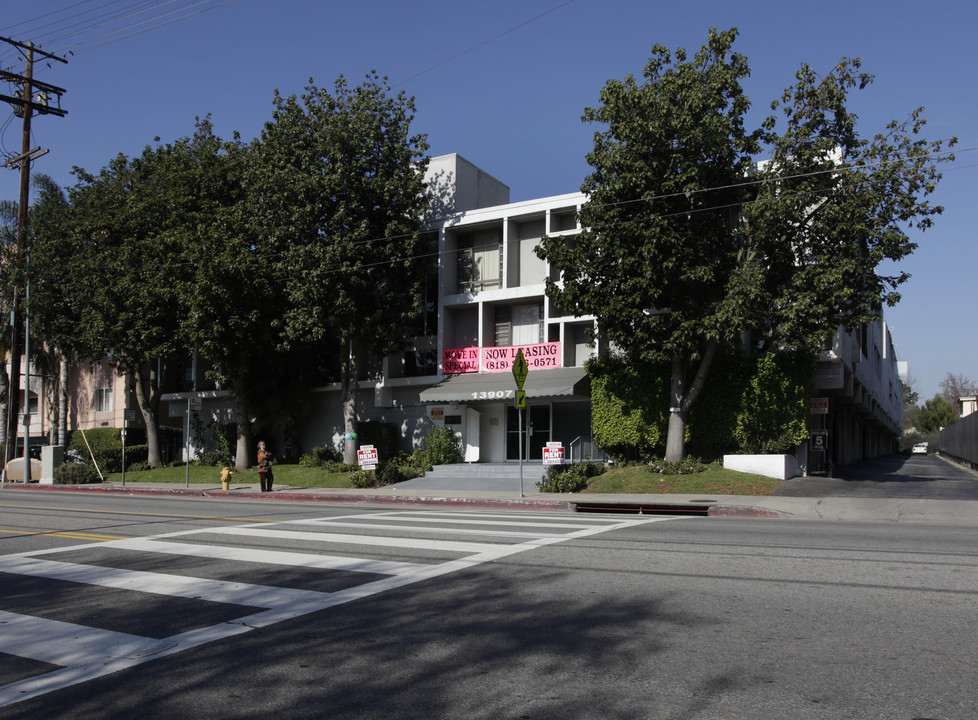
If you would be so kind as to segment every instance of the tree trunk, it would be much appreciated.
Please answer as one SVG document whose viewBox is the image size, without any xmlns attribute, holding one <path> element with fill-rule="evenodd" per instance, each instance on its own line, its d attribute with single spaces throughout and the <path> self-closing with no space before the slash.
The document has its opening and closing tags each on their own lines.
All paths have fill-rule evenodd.
<svg viewBox="0 0 978 720">
<path fill-rule="evenodd" d="M 250 422 L 248 418 L 246 402 L 239 384 L 235 384 L 234 416 L 236 431 L 235 469 L 241 471 L 248 469 L 251 465 L 249 451 Z"/>
<path fill-rule="evenodd" d="M 717 342 L 711 339 L 708 343 L 701 357 L 697 371 L 692 383 L 688 385 L 686 379 L 689 359 L 678 355 L 673 356 L 670 399 L 671 403 L 666 448 L 666 460 L 672 463 L 680 462 L 685 455 L 685 432 L 690 409 L 700 393 L 707 377 L 717 350 Z"/>
<path fill-rule="evenodd" d="M 345 355 L 341 371 L 341 380 L 343 399 L 342 409 L 344 426 L 344 464 L 356 464 L 358 440 L 345 438 L 356 433 L 357 426 L 356 405 L 358 388 L 356 359 L 352 333 L 344 338 L 344 349 Z"/>
<path fill-rule="evenodd" d="M 66 446 L 67 440 L 68 410 L 68 368 L 69 362 L 67 356 L 63 353 L 59 353 L 60 362 L 59 367 L 59 375 L 58 414 L 60 419 L 56 444 L 63 447 Z"/>
<path fill-rule="evenodd" d="M 131 377 L 134 384 L 138 403 L 146 428 L 148 452 L 147 461 L 151 468 L 158 468 L 162 466 L 159 438 L 159 416 L 160 394 L 159 379 L 157 371 L 151 362 L 146 366 L 141 365 L 134 370 Z"/>
</svg>

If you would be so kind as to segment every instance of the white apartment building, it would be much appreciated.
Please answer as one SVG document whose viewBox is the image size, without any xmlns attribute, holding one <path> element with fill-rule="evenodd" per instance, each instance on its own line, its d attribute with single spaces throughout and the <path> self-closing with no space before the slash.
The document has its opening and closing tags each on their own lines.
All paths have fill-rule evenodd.
<svg viewBox="0 0 978 720">
<path fill-rule="evenodd" d="M 361 382 L 359 418 L 399 424 L 405 447 L 417 445 L 432 425 L 451 427 L 462 440 L 465 462 L 539 461 L 548 442 L 561 442 L 568 458 L 600 457 L 591 439 L 590 387 L 583 365 L 594 351 L 588 343 L 595 319 L 566 316 L 545 296 L 545 281 L 552 269 L 533 252 L 543 236 L 572 235 L 578 231 L 576 214 L 585 197 L 579 193 L 508 204 L 509 188 L 456 154 L 432 158 L 427 174 L 434 198 L 427 228 L 438 235 L 437 327 L 426 337 L 412 338 L 413 349 L 403 356 L 386 358 L 381 379 Z M 315 417 L 327 422 L 310 427 L 304 445 L 339 444 L 342 437 L 339 388 L 334 386 L 318 391 Z M 522 349 L 529 369 L 524 383 L 526 428 L 520 434 L 521 420 L 516 407 L 517 385 L 512 369 L 518 351 Z M 417 372 L 427 366 L 431 374 Z"/>
</svg>

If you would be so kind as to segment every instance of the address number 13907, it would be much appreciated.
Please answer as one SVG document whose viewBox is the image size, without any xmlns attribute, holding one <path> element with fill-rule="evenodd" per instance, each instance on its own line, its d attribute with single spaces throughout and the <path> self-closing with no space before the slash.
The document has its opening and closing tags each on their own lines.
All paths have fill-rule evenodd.
<svg viewBox="0 0 978 720">
<path fill-rule="evenodd" d="M 471 393 L 471 398 L 475 400 L 508 399 L 514 397 L 514 390 L 500 390 L 496 391 L 480 391 Z"/>
</svg>

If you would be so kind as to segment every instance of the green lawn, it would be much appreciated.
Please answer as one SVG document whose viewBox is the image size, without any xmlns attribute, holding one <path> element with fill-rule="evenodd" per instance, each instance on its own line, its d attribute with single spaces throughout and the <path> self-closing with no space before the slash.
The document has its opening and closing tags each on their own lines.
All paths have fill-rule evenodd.
<svg viewBox="0 0 978 720">
<path fill-rule="evenodd" d="M 626 493 L 744 495 L 771 495 L 782 483 L 778 480 L 710 466 L 705 472 L 689 475 L 661 475 L 648 473 L 643 466 L 613 467 L 602 475 L 592 479 L 586 493 Z M 350 488 L 349 473 L 326 473 L 322 468 L 283 464 L 274 468 L 276 486 Z M 162 469 L 126 473 L 126 483 L 150 482 L 182 484 L 186 482 L 186 467 L 181 465 Z M 190 465 L 190 480 L 192 484 L 220 484 L 220 468 Z M 257 469 L 235 472 L 232 484 L 258 484 L 259 480 Z M 106 476 L 106 480 L 121 482 L 121 472 Z"/>
<path fill-rule="evenodd" d="M 592 478 L 584 493 L 680 494 L 733 495 L 753 495 L 758 496 L 771 495 L 783 482 L 779 480 L 730 470 L 710 465 L 706 471 L 689 475 L 665 475 L 649 473 L 644 466 L 632 466 L 610 469 L 602 475 Z"/>
<path fill-rule="evenodd" d="M 322 468 L 283 464 L 274 467 L 274 480 L 276 485 L 286 485 L 294 487 L 317 487 L 350 488 L 349 473 L 326 473 Z M 126 483 L 150 482 L 155 483 L 185 483 L 187 476 L 186 465 L 136 472 L 127 470 L 125 477 Z M 190 484 L 219 484 L 221 469 L 216 467 L 190 465 Z M 259 476 L 257 468 L 244 471 L 236 471 L 232 479 L 232 484 L 259 484 Z M 106 476 L 106 481 L 121 482 L 122 475 L 120 471 Z"/>
</svg>

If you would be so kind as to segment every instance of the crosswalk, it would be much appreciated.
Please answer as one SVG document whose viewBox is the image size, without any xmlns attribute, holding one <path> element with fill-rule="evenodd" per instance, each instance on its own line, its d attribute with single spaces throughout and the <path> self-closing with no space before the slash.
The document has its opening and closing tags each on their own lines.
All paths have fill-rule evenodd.
<svg viewBox="0 0 978 720">
<path fill-rule="evenodd" d="M 189 649 L 380 593 L 549 545 L 671 518 L 665 517 L 617 517 L 408 510 L 390 510 L 253 525 L 216 526 L 145 537 L 136 537 L 0 556 L 0 573 L 8 578 L 7 588 L 26 582 L 31 598 L 76 592 L 123 592 L 125 598 L 150 597 L 181 604 L 180 616 L 192 616 L 173 632 L 134 632 L 123 628 L 97 627 L 57 616 L 63 606 L 32 611 L 0 604 L 0 661 L 0 668 L 20 668 L 9 677 L 0 676 L 0 708 Z M 192 560 L 196 571 L 167 572 L 169 565 Z M 253 577 L 255 568 L 262 568 L 262 584 L 234 578 L 240 566 L 239 578 Z M 192 609 L 206 606 L 208 611 L 195 624 Z M 209 578 L 200 566 L 221 567 L 221 572 Z M 329 579 L 332 583 L 327 591 L 317 579 Z"/>
</svg>

